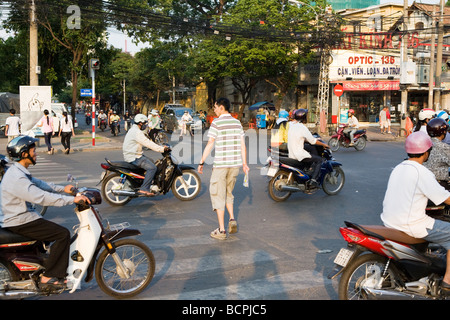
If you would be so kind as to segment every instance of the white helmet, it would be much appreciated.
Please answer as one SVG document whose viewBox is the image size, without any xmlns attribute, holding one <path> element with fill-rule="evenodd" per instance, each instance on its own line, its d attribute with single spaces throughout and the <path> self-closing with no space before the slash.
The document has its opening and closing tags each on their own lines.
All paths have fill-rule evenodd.
<svg viewBox="0 0 450 320">
<path fill-rule="evenodd" d="M 144 115 L 142 114 L 138 114 L 134 117 L 134 121 L 136 124 L 140 123 L 144 123 L 148 122 L 148 118 Z"/>
<path fill-rule="evenodd" d="M 428 108 L 423 108 L 425 109 L 420 110 L 419 115 L 419 120 L 431 119 L 435 117 L 436 116 L 436 112 L 432 109 Z"/>
</svg>

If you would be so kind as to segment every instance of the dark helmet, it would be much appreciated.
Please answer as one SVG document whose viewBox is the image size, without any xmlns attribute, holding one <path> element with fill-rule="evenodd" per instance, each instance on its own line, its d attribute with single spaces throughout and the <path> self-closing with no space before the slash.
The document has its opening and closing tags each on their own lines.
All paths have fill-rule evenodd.
<svg viewBox="0 0 450 320">
<path fill-rule="evenodd" d="M 293 117 L 294 119 L 299 121 L 302 122 L 306 119 L 308 111 L 308 109 L 298 109 L 293 112 Z"/>
<path fill-rule="evenodd" d="M 450 126 L 446 123 L 444 119 L 440 118 L 433 118 L 428 122 L 426 127 L 428 135 L 431 137 L 438 137 L 446 133 L 449 127 Z"/>
<path fill-rule="evenodd" d="M 7 145 L 7 152 L 11 160 L 16 161 L 20 161 L 22 158 L 22 153 L 24 152 L 28 152 L 30 148 L 35 147 L 36 142 L 40 140 L 29 136 L 20 136 L 11 140 Z"/>
</svg>

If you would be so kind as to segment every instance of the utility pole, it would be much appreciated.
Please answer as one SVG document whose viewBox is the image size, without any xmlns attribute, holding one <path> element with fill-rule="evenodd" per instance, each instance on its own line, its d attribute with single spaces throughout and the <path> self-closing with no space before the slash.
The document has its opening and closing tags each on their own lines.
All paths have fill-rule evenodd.
<svg viewBox="0 0 450 320">
<path fill-rule="evenodd" d="M 435 79 L 434 75 L 435 53 L 435 27 L 436 23 L 435 18 L 435 13 L 436 11 L 434 6 L 433 8 L 432 22 L 431 35 L 431 43 L 430 54 L 429 85 L 428 107 L 429 108 L 434 108 L 433 97 L 434 99 L 434 83 Z"/>
<path fill-rule="evenodd" d="M 39 84 L 38 74 L 40 73 L 40 69 L 38 65 L 38 28 L 36 18 L 36 10 L 35 1 L 31 0 L 30 11 L 30 27 L 29 34 L 30 38 L 29 53 L 30 58 L 29 59 L 29 63 L 30 67 L 29 72 L 29 86 L 38 86 Z"/>
<path fill-rule="evenodd" d="M 443 41 L 443 37 L 444 29 L 443 31 L 444 24 L 443 20 L 444 10 L 444 0 L 440 0 L 440 12 L 438 26 L 438 41 L 437 45 L 436 68 L 436 76 L 435 85 L 436 89 L 435 102 L 435 110 L 441 109 L 441 84 L 442 62 Z"/>
<path fill-rule="evenodd" d="M 404 0 L 403 11 L 403 32 L 401 48 L 401 70 L 402 74 L 407 72 L 406 68 L 408 59 L 407 48 L 407 33 L 408 25 L 407 27 L 408 5 L 408 0 Z M 401 109 L 402 119 L 406 114 L 408 93 L 407 86 L 400 83 L 401 87 Z M 401 128 L 405 129 L 406 121 L 401 120 Z"/>
</svg>

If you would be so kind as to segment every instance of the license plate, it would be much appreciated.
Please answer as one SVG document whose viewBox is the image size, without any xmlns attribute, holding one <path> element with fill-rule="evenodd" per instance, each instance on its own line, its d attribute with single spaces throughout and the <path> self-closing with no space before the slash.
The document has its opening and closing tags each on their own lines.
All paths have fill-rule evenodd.
<svg viewBox="0 0 450 320">
<path fill-rule="evenodd" d="M 343 267 L 345 267 L 353 255 L 354 253 L 354 251 L 346 248 L 341 248 L 341 249 L 336 257 L 334 261 L 334 263 Z"/>
<path fill-rule="evenodd" d="M 268 170 L 267 175 L 272 177 L 276 175 L 275 174 L 278 172 L 278 168 L 276 167 L 270 167 Z"/>
<path fill-rule="evenodd" d="M 100 180 L 101 182 L 103 180 L 107 173 L 107 171 L 105 171 L 101 173 Z"/>
</svg>

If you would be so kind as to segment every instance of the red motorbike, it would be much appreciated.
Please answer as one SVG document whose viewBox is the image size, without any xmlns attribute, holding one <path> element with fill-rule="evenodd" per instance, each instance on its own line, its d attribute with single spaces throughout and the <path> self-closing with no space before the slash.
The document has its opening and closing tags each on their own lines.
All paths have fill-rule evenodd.
<svg viewBox="0 0 450 320">
<path fill-rule="evenodd" d="M 331 280 L 341 274 L 338 289 L 339 299 L 346 300 L 364 300 L 368 299 L 383 300 L 405 299 L 410 300 L 437 299 L 444 299 L 449 298 L 440 291 L 440 283 L 446 269 L 446 250 L 441 246 L 429 243 L 422 239 L 413 238 L 401 231 L 381 226 L 363 226 L 345 221 L 346 226 L 340 228 L 340 232 L 347 243 L 347 247 L 341 249 L 334 261 L 336 267 L 328 276 Z"/>
<path fill-rule="evenodd" d="M 366 146 L 367 138 L 366 133 L 366 129 L 357 130 L 354 134 L 354 138 L 353 145 L 351 145 L 350 137 L 348 133 L 344 132 L 344 130 L 348 125 L 340 125 L 337 129 L 336 134 L 332 135 L 328 143 L 328 144 L 333 152 L 338 151 L 341 145 L 346 148 L 353 147 L 358 151 L 363 150 Z"/>
</svg>

